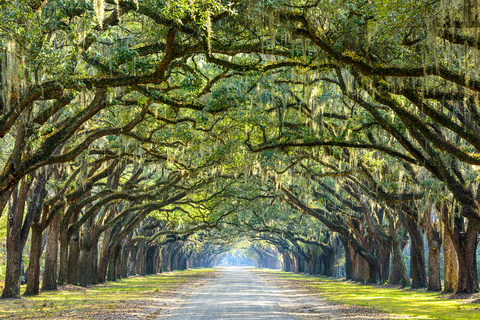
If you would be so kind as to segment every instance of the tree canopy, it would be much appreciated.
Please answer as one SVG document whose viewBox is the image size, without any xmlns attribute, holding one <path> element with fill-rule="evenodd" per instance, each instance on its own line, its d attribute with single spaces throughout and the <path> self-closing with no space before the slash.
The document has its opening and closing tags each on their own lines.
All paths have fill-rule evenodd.
<svg viewBox="0 0 480 320">
<path fill-rule="evenodd" d="M 1 90 L 0 109 L 0 220 L 5 221 L 5 283 L 2 298 L 20 297 L 19 277 L 26 274 L 26 295 L 38 294 L 40 287 L 46 291 L 66 283 L 86 285 L 138 274 L 216 264 L 226 253 L 241 249 L 260 266 L 276 267 L 280 256 L 282 269 L 339 276 L 364 281 L 442 290 L 440 273 L 444 273 L 444 291 L 473 293 L 479 289 L 476 256 L 480 219 L 479 179 L 480 147 L 479 5 L 476 0 L 395 1 L 391 0 L 276 0 L 260 1 L 178 0 L 79 0 L 0 1 Z M 22 256 L 28 264 L 28 272 L 22 271 Z"/>
</svg>

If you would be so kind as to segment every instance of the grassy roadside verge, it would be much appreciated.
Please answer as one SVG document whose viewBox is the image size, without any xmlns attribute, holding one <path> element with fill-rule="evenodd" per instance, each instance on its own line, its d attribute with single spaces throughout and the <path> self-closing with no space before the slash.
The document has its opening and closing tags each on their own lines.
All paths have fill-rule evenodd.
<svg viewBox="0 0 480 320">
<path fill-rule="evenodd" d="M 427 292 L 412 290 L 361 284 L 338 280 L 265 269 L 259 269 L 259 271 L 273 274 L 283 279 L 294 281 L 303 286 L 310 291 L 318 294 L 328 301 L 336 303 L 368 307 L 380 312 L 398 315 L 404 315 L 418 319 L 446 319 L 467 320 L 480 319 L 480 304 L 476 303 L 465 303 L 465 300 L 457 299 L 445 299 L 446 296 L 438 293 Z"/>
<path fill-rule="evenodd" d="M 161 309 L 166 307 L 165 302 L 160 305 L 155 305 L 151 302 L 157 298 L 165 299 L 174 297 L 178 293 L 180 288 L 186 285 L 192 285 L 200 280 L 216 276 L 215 269 L 194 269 L 183 271 L 166 273 L 142 277 L 134 277 L 118 281 L 86 288 L 71 286 L 61 287 L 60 291 L 44 292 L 35 297 L 24 297 L 14 300 L 0 300 L 0 319 L 121 319 L 135 314 L 143 318 L 149 318 L 150 314 L 158 313 Z"/>
</svg>

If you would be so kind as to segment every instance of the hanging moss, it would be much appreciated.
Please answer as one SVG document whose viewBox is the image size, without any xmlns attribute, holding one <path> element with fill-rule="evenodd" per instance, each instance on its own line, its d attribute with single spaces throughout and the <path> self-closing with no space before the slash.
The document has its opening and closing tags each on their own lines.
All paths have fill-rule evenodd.
<svg viewBox="0 0 480 320">
<path fill-rule="evenodd" d="M 103 28 L 103 23 L 105 11 L 105 7 L 104 0 L 93 0 L 94 2 L 94 6 L 95 14 L 97 18 L 97 20 L 101 27 Z"/>
</svg>

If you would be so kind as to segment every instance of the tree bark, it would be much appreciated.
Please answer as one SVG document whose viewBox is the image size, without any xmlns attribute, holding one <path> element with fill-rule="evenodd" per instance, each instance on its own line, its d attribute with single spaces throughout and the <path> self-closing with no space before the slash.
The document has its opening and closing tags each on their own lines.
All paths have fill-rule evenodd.
<svg viewBox="0 0 480 320">
<path fill-rule="evenodd" d="M 117 280 L 116 274 L 117 266 L 117 261 L 121 250 L 120 245 L 116 245 L 116 246 L 110 249 L 109 251 L 108 264 L 107 277 L 107 281 L 113 281 Z"/>
<path fill-rule="evenodd" d="M 406 226 L 408 230 L 410 236 L 411 242 L 411 263 L 412 285 L 412 289 L 421 288 L 427 288 L 427 280 L 424 247 L 423 237 L 418 224 L 411 216 L 407 214 L 406 217 Z"/>
<path fill-rule="evenodd" d="M 433 239 L 429 243 L 429 249 L 428 272 L 428 285 L 427 289 L 430 291 L 442 291 L 441 282 L 441 275 L 440 270 L 441 258 L 440 260 L 441 245 L 437 240 Z"/>
<path fill-rule="evenodd" d="M 86 287 L 89 283 L 89 277 L 88 273 L 89 269 L 89 259 L 92 251 L 85 248 L 80 248 L 79 258 L 78 263 L 78 282 L 79 286 Z"/>
<path fill-rule="evenodd" d="M 27 287 L 24 295 L 29 296 L 39 294 L 40 265 L 40 261 L 43 249 L 44 240 L 42 235 L 45 228 L 45 222 L 41 221 L 43 209 L 43 204 L 48 192 L 46 188 L 46 183 L 48 179 L 47 169 L 43 168 L 37 178 L 37 182 L 33 190 L 24 224 L 22 227 L 22 246 L 26 242 L 28 235 L 27 229 L 31 229 L 31 243 L 27 281 Z"/>
<path fill-rule="evenodd" d="M 20 298 L 20 285 L 19 281 L 22 255 L 21 248 L 20 234 L 23 217 L 23 211 L 20 213 L 19 206 L 20 199 L 18 187 L 13 192 L 8 214 L 7 225 L 7 242 L 6 240 L 7 257 L 6 272 L 5 276 L 4 289 L 0 299 Z M 21 190 L 24 189 L 25 182 L 23 179 Z"/>
<path fill-rule="evenodd" d="M 346 280 L 349 280 L 353 278 L 353 269 L 350 251 L 347 238 L 342 235 L 339 237 L 344 248 L 345 262 L 345 276 Z"/>
<path fill-rule="evenodd" d="M 108 264 L 109 256 L 109 246 L 111 235 L 112 228 L 109 228 L 109 229 L 105 231 L 100 254 L 100 258 L 98 268 L 98 279 L 99 283 L 104 283 L 106 280 Z"/>
<path fill-rule="evenodd" d="M 394 239 L 392 247 L 392 256 L 391 258 L 392 262 L 390 279 L 390 283 L 394 285 L 397 284 L 401 284 L 404 288 L 411 285 L 410 279 L 407 268 L 405 262 L 403 254 L 402 246 L 399 239 Z"/>
<path fill-rule="evenodd" d="M 95 240 L 93 246 L 91 250 L 91 254 L 89 256 L 89 261 L 87 270 L 88 280 L 88 284 L 97 284 L 99 283 L 98 278 L 98 240 Z"/>
<path fill-rule="evenodd" d="M 70 242 L 68 262 L 67 284 L 78 285 L 79 269 L 79 262 L 80 248 L 79 235 L 78 230 L 71 239 Z M 85 268 L 87 266 L 82 264 L 81 268 Z"/>
<path fill-rule="evenodd" d="M 68 269 L 68 257 L 69 241 L 69 237 L 66 230 L 69 226 L 62 226 L 62 222 L 60 219 L 59 236 L 60 247 L 59 254 L 59 260 L 58 283 L 59 285 L 63 285 L 67 283 Z"/>
<path fill-rule="evenodd" d="M 459 273 L 457 287 L 455 293 L 463 293 L 470 294 L 478 292 L 478 280 L 476 259 L 477 233 L 474 227 L 469 223 L 466 233 L 461 234 L 461 236 L 458 240 L 457 256 L 459 268 Z"/>
<path fill-rule="evenodd" d="M 42 290 L 57 290 L 57 265 L 58 251 L 59 233 L 60 221 L 61 215 L 57 213 L 54 218 L 52 222 L 48 228 L 47 235 L 47 239 L 45 261 L 45 265 L 43 277 Z"/>
<path fill-rule="evenodd" d="M 121 273 L 121 278 L 127 278 L 128 274 L 128 265 L 130 254 L 132 248 L 132 244 L 133 232 L 131 232 L 129 236 L 126 239 L 122 249 Z"/>
<path fill-rule="evenodd" d="M 28 268 L 28 277 L 26 290 L 24 294 L 26 296 L 30 296 L 39 294 L 39 288 L 40 280 L 39 282 L 40 274 L 40 261 L 42 250 L 42 237 L 43 231 L 40 225 L 33 224 L 31 228 L 31 241 L 30 256 L 30 260 Z"/>
<path fill-rule="evenodd" d="M 428 285 L 427 290 L 432 291 L 442 291 L 441 280 L 441 267 L 440 269 L 441 261 L 440 257 L 442 243 L 440 233 L 438 230 L 439 224 L 440 222 L 433 223 L 431 218 L 432 212 L 430 208 L 424 215 L 424 218 L 422 219 L 424 228 L 426 233 L 429 248 L 428 263 Z"/>
<path fill-rule="evenodd" d="M 442 233 L 443 237 L 442 243 L 443 241 L 444 263 L 444 293 L 450 293 L 455 292 L 457 288 L 458 278 L 458 261 L 453 242 L 450 235 L 446 230 L 445 224 L 443 227 L 444 229 Z"/>
</svg>

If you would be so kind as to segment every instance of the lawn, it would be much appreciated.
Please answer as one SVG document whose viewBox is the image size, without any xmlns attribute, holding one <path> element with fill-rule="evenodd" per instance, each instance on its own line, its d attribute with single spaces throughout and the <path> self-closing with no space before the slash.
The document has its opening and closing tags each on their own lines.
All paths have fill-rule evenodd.
<svg viewBox="0 0 480 320">
<path fill-rule="evenodd" d="M 35 297 L 22 297 L 22 299 L 8 300 L 0 300 L 0 319 L 120 319 L 135 315 L 145 318 L 155 318 L 155 314 L 169 307 L 168 301 L 175 297 L 185 285 L 191 286 L 199 280 L 215 276 L 215 269 L 195 269 L 184 271 L 174 272 L 142 277 L 134 277 L 87 288 L 72 286 L 61 287 L 59 291 L 43 292 Z"/>
<path fill-rule="evenodd" d="M 480 319 L 480 304 L 460 299 L 446 299 L 447 296 L 439 293 L 427 292 L 419 290 L 399 289 L 399 288 L 360 284 L 347 281 L 291 273 L 287 272 L 275 271 L 268 271 L 282 278 L 298 281 L 309 290 L 316 292 L 323 296 L 326 300 L 337 303 L 361 306 L 370 307 L 380 312 L 401 315 L 407 315 L 414 318 L 421 319 L 456 319 L 454 320 Z"/>
</svg>

